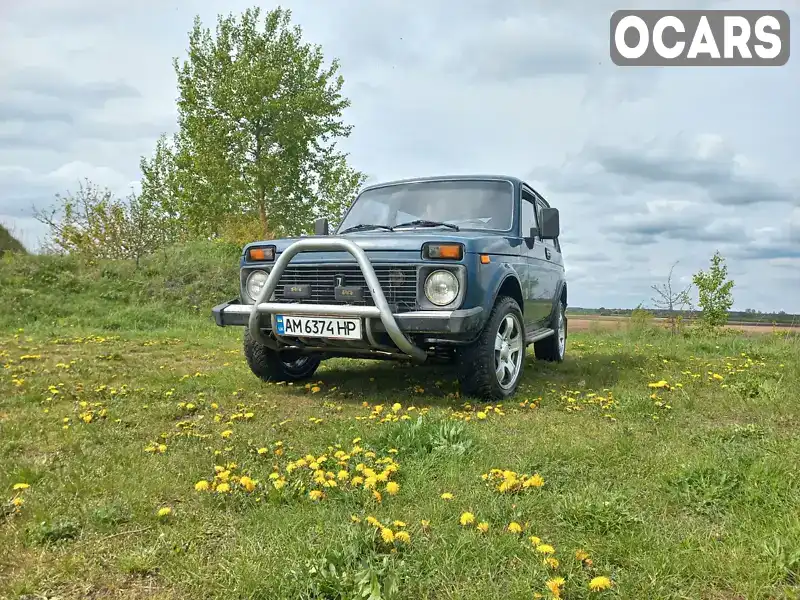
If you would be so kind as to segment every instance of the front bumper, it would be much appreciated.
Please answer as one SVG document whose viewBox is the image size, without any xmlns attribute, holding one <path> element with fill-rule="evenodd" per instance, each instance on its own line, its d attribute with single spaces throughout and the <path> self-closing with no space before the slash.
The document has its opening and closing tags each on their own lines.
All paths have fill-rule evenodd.
<svg viewBox="0 0 800 600">
<path fill-rule="evenodd" d="M 394 313 L 393 316 L 401 331 L 410 334 L 430 334 L 455 335 L 474 332 L 479 329 L 483 310 L 482 306 L 477 308 L 439 311 L 431 310 L 413 311 L 401 313 Z M 215 306 L 212 311 L 217 326 L 247 326 L 254 304 L 241 304 L 238 298 Z M 370 326 L 374 332 L 387 332 L 381 320 L 366 316 L 370 321 Z M 282 305 L 283 309 L 280 314 L 299 314 L 291 308 L 297 305 L 287 303 Z M 326 315 L 329 313 L 319 310 L 319 305 L 302 305 L 314 308 L 314 314 Z M 262 328 L 271 332 L 271 323 L 264 323 Z"/>
<path fill-rule="evenodd" d="M 481 323 L 482 308 L 447 311 L 418 311 L 393 314 L 371 262 L 362 248 L 347 238 L 325 236 L 298 240 L 286 248 L 278 258 L 253 304 L 225 303 L 214 308 L 213 312 L 218 325 L 242 325 L 247 327 L 252 338 L 271 349 L 278 350 L 293 348 L 309 350 L 328 349 L 345 349 L 351 352 L 366 352 L 412 359 L 423 363 L 428 357 L 428 352 L 419 346 L 417 334 L 455 334 L 473 330 Z M 374 306 L 271 302 L 280 279 L 293 257 L 299 253 L 310 251 L 347 252 L 352 255 L 361 271 Z M 337 342 L 333 340 L 283 336 L 276 333 L 275 314 L 359 318 L 363 320 L 366 339 Z"/>
</svg>

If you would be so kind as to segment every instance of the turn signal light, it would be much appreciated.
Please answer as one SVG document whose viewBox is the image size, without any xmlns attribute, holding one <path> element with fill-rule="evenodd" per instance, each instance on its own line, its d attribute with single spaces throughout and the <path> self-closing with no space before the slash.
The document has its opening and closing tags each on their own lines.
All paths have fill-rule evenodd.
<svg viewBox="0 0 800 600">
<path fill-rule="evenodd" d="M 461 260 L 463 256 L 463 244 L 443 244 L 426 244 L 423 249 L 423 257 L 430 259 L 438 259 Z"/>
<path fill-rule="evenodd" d="M 274 260 L 275 254 L 275 246 L 268 246 L 266 247 L 255 247 L 249 248 L 247 253 L 248 261 L 259 262 Z"/>
</svg>

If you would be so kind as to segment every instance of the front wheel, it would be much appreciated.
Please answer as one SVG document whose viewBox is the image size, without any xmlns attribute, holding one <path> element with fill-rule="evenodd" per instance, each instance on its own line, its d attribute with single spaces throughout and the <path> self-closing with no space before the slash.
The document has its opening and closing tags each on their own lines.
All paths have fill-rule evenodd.
<svg viewBox="0 0 800 600">
<path fill-rule="evenodd" d="M 512 396 L 517 390 L 524 368 L 526 346 L 522 313 L 517 301 L 510 297 L 502 296 L 497 301 L 482 332 L 477 340 L 461 350 L 459 358 L 459 380 L 461 389 L 465 394 L 482 398 L 491 401 L 501 400 Z"/>
<path fill-rule="evenodd" d="M 282 381 L 289 382 L 298 381 L 309 378 L 315 373 L 321 361 L 320 356 L 312 354 L 302 354 L 290 351 L 280 353 L 258 342 L 250 335 L 249 328 L 245 327 L 244 334 L 244 352 L 248 365 L 254 374 L 264 381 Z"/>
</svg>

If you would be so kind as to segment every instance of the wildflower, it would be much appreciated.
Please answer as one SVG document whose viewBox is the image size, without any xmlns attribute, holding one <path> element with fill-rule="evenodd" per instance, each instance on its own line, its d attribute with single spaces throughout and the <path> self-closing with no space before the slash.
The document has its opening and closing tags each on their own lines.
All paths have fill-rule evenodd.
<svg viewBox="0 0 800 600">
<path fill-rule="evenodd" d="M 322 491 L 318 490 L 311 490 L 308 494 L 310 499 L 316 501 L 320 500 L 324 497 L 324 493 Z"/>
<path fill-rule="evenodd" d="M 479 420 L 483 420 L 487 418 L 487 413 L 481 411 L 476 414 L 476 416 Z"/>
<path fill-rule="evenodd" d="M 585 551 L 582 549 L 577 549 L 575 552 L 575 557 L 577 561 L 583 562 L 589 558 L 589 554 Z"/>
<path fill-rule="evenodd" d="M 423 519 L 422 521 L 421 519 L 421 525 L 423 529 L 423 530 L 427 530 L 430 526 L 430 521 L 428 520 Z"/>
<path fill-rule="evenodd" d="M 345 481 L 349 478 L 349 474 L 348 471 L 344 470 L 340 470 L 337 475 L 337 479 L 340 481 Z"/>
<path fill-rule="evenodd" d="M 441 499 L 448 501 L 453 499 L 454 497 L 452 493 L 446 492 L 442 494 L 441 495 Z"/>
<path fill-rule="evenodd" d="M 14 506 L 18 508 L 22 506 L 25 502 L 24 498 L 18 496 L 14 498 L 13 498 L 11 502 Z"/>
<path fill-rule="evenodd" d="M 392 411 L 396 413 L 402 410 L 402 405 L 399 403 L 394 403 L 392 406 Z"/>
<path fill-rule="evenodd" d="M 223 482 L 216 486 L 216 489 L 217 493 L 226 493 L 230 491 L 230 485 L 227 483 Z"/>
<path fill-rule="evenodd" d="M 162 518 L 168 516 L 172 513 L 172 509 L 169 507 L 163 507 L 158 510 L 158 516 Z"/>
<path fill-rule="evenodd" d="M 257 449 L 257 453 L 260 455 L 263 455 L 267 453 L 268 451 L 268 449 L 264 447 Z"/>
<path fill-rule="evenodd" d="M 406 523 L 402 521 L 398 520 L 394 520 L 392 524 L 397 528 L 401 528 L 406 527 Z"/>
<path fill-rule="evenodd" d="M 561 589 L 565 582 L 564 577 L 556 577 L 546 581 L 546 584 L 545 584 L 550 591 L 554 598 L 560 598 Z"/>
<path fill-rule="evenodd" d="M 196 491 L 204 491 L 209 489 L 209 482 L 205 480 L 201 480 L 196 483 L 194 487 Z"/>
<path fill-rule="evenodd" d="M 366 519 L 366 522 L 371 525 L 375 527 L 379 527 L 382 525 L 381 524 L 376 518 L 372 516 L 368 516 Z"/>
<path fill-rule="evenodd" d="M 252 492 L 255 488 L 255 482 L 251 478 L 247 476 L 242 476 L 239 482 L 241 486 L 245 488 L 247 492 Z"/>
<path fill-rule="evenodd" d="M 233 431 L 231 430 L 226 430 L 221 433 L 221 436 L 225 439 L 229 438 L 232 435 Z"/>
<path fill-rule="evenodd" d="M 480 532 L 484 533 L 488 532 L 489 526 L 488 522 L 480 522 L 476 527 Z"/>
<path fill-rule="evenodd" d="M 548 544 L 540 544 L 536 546 L 536 551 L 542 554 L 551 554 L 555 552 L 555 550 L 553 546 Z"/>
<path fill-rule="evenodd" d="M 408 532 L 404 531 L 400 531 L 395 534 L 394 535 L 395 540 L 402 543 L 406 544 L 410 543 L 410 535 Z"/>
<path fill-rule="evenodd" d="M 351 515 L 351 521 L 354 523 L 361 523 L 361 519 L 356 515 Z"/>
<path fill-rule="evenodd" d="M 28 489 L 30 487 L 29 484 L 25 483 L 18 483 L 14 485 L 12 489 L 15 491 Z"/>
<path fill-rule="evenodd" d="M 605 576 L 596 576 L 589 582 L 588 586 L 591 591 L 601 591 L 610 588 L 612 584 L 611 580 Z"/>
<path fill-rule="evenodd" d="M 393 531 L 386 527 L 381 527 L 381 537 L 386 544 L 393 542 L 395 537 Z"/>
<path fill-rule="evenodd" d="M 381 493 L 377 490 L 373 490 L 372 493 L 373 496 L 376 501 L 380 503 L 381 501 L 382 503 L 382 497 Z"/>
<path fill-rule="evenodd" d="M 550 556 L 549 556 L 544 559 L 543 563 L 544 565 L 553 569 L 557 569 L 560 563 L 559 562 L 557 558 Z"/>
<path fill-rule="evenodd" d="M 540 543 L 541 545 L 541 540 L 539 537 L 535 536 L 531 536 L 528 538 L 530 542 L 534 547 L 539 545 Z"/>
<path fill-rule="evenodd" d="M 474 515 L 470 512 L 464 512 L 460 517 L 460 525 L 465 526 L 474 523 L 475 519 Z"/>
<path fill-rule="evenodd" d="M 386 492 L 390 495 L 395 495 L 399 492 L 400 486 L 395 482 L 390 481 L 386 485 Z"/>
<path fill-rule="evenodd" d="M 522 527 L 516 522 L 511 522 L 508 526 L 508 532 L 516 534 L 521 533 L 522 529 Z"/>
<path fill-rule="evenodd" d="M 311 387 L 311 392 L 314 393 L 319 393 L 321 390 L 322 389 L 318 386 L 315 386 Z"/>
</svg>

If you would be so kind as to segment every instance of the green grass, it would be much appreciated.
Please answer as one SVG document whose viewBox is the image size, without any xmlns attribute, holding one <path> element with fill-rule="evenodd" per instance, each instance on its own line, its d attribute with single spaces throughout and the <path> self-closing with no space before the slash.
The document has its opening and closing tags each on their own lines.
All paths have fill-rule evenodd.
<svg viewBox="0 0 800 600">
<path fill-rule="evenodd" d="M 0 504 L 0 597 L 119 598 L 366 598 L 372 588 L 385 598 L 532 598 L 537 591 L 548 598 L 547 578 L 564 576 L 563 598 L 795 598 L 800 594 L 799 425 L 800 342 L 791 336 L 727 334 L 717 339 L 671 337 L 659 331 L 590 333 L 570 335 L 567 360 L 559 365 L 537 363 L 530 355 L 519 397 L 498 407 L 464 403 L 448 367 L 419 367 L 351 360 L 325 362 L 309 387 L 265 385 L 249 373 L 241 354 L 241 329 L 219 329 L 207 317 L 175 317 L 164 326 L 93 329 L 70 327 L 70 315 L 0 332 Z M 363 452 L 338 465 L 334 459 L 322 466 L 336 474 L 389 456 L 399 468 L 388 476 L 401 487 L 393 496 L 380 481 L 381 503 L 368 491 L 342 483 L 316 503 L 296 483 L 313 477 L 307 466 L 285 473 L 288 460 L 351 451 L 356 437 Z M 506 495 L 490 488 L 480 476 L 494 468 L 541 475 L 545 485 Z M 231 494 L 194 490 L 195 483 L 234 463 L 231 476 L 246 474 L 258 482 L 251 493 L 235 482 Z M 410 535 L 410 543 L 385 544 L 366 516 Z M 534 535 L 554 547 L 559 567 L 547 568 L 529 540 Z M 609 576 L 614 584 L 609 591 L 589 592 L 587 583 L 595 576 Z M 487 533 L 458 523 L 463 511 L 490 525 Z M 279 493 L 268 478 L 275 468 L 288 481 Z M 576 560 L 576 549 L 586 550 L 592 564 Z M 525 528 L 521 535 L 506 530 L 512 520 Z M 15 483 L 29 483 L 29 489 L 13 492 Z M 161 507 L 172 508 L 170 516 L 158 518 Z M 165 453 L 145 451 L 164 443 Z M 648 387 L 664 379 L 670 388 Z"/>
</svg>

